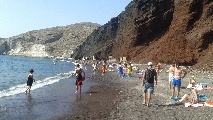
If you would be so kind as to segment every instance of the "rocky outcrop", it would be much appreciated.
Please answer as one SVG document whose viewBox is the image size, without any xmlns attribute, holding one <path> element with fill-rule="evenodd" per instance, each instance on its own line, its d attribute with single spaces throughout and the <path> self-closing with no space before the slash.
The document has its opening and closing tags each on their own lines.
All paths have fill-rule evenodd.
<svg viewBox="0 0 213 120">
<path fill-rule="evenodd" d="M 84 56 L 91 57 L 94 55 L 97 59 L 107 59 L 111 55 L 116 58 L 126 56 L 128 60 L 141 63 L 145 63 L 148 61 L 152 61 L 156 63 L 160 62 L 163 63 L 179 63 L 185 65 L 195 65 L 196 67 L 200 67 L 203 65 L 208 66 L 212 65 L 213 55 L 212 53 L 213 49 L 213 44 L 212 46 L 213 38 L 213 2 L 210 0 L 144 0 L 133 0 L 125 9 L 125 10 L 116 17 L 111 19 L 109 22 L 93 32 L 87 39 L 76 51 L 75 58 L 80 58 Z"/>
<path fill-rule="evenodd" d="M 6 41 L 4 40 L 0 40 L 0 55 L 3 54 L 5 54 L 8 50 L 9 52 L 9 47 Z"/>
<path fill-rule="evenodd" d="M 60 56 L 64 55 L 64 57 L 68 57 L 72 54 L 72 50 L 79 46 L 87 37 L 93 31 L 100 26 L 100 25 L 93 23 L 88 23 L 84 22 L 86 23 L 78 23 L 66 26 L 55 27 L 51 28 L 30 31 L 16 36 L 5 39 L 5 44 L 7 47 L 8 45 L 7 50 L 2 47 L 0 47 L 3 51 L 7 52 L 8 55 L 17 55 L 35 57 L 41 57 L 56 56 Z"/>
</svg>

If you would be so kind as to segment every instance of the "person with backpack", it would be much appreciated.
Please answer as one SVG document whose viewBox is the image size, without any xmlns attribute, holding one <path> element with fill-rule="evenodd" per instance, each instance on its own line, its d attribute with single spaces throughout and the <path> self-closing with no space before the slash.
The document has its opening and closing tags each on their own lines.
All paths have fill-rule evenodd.
<svg viewBox="0 0 213 120">
<path fill-rule="evenodd" d="M 143 99 L 144 97 L 143 104 L 144 105 L 146 105 L 146 94 L 148 97 L 147 105 L 149 108 L 151 99 L 151 94 L 153 94 L 154 90 L 154 79 L 155 81 L 156 86 L 157 84 L 157 73 L 155 69 L 151 67 L 153 66 L 152 62 L 148 62 L 148 67 L 145 71 L 145 72 L 142 77 L 143 94 Z"/>
</svg>

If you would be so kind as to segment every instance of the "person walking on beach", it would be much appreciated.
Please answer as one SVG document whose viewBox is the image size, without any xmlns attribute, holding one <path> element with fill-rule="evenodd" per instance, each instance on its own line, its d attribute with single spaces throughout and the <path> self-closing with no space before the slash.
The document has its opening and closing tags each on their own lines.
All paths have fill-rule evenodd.
<svg viewBox="0 0 213 120">
<path fill-rule="evenodd" d="M 171 89 L 171 85 L 173 78 L 175 68 L 175 64 L 172 64 L 169 69 L 169 89 Z"/>
<path fill-rule="evenodd" d="M 97 63 L 93 63 L 92 65 L 93 69 L 93 73 L 95 74 L 98 68 Z"/>
<path fill-rule="evenodd" d="M 146 94 L 148 97 L 147 105 L 149 108 L 151 99 L 151 94 L 153 94 L 154 90 L 154 79 L 157 86 L 157 74 L 156 70 L 151 67 L 153 66 L 152 62 L 148 62 L 148 67 L 145 71 L 145 72 L 142 77 L 143 94 L 143 99 L 144 97 L 143 101 L 143 105 L 146 105 Z"/>
<path fill-rule="evenodd" d="M 33 74 L 34 70 L 32 69 L 31 68 L 29 75 L 28 76 L 27 85 L 28 87 L 26 91 L 25 92 L 25 93 L 29 92 L 30 94 L 31 87 L 33 83 L 33 80 L 35 83 L 35 79 L 33 78 Z"/>
<path fill-rule="evenodd" d="M 156 71 L 158 76 L 160 75 L 158 74 L 162 71 L 159 71 L 163 68 L 161 68 L 161 64 L 159 62 L 156 66 Z"/>
<path fill-rule="evenodd" d="M 85 80 L 85 71 L 84 73 L 83 69 L 81 69 L 79 64 L 77 64 L 75 70 L 75 71 L 72 75 L 72 76 L 76 76 L 76 84 L 75 82 L 76 88 L 76 92 L 75 93 L 79 92 L 78 91 L 78 87 L 80 86 L 80 92 L 81 94 L 81 89 L 82 81 Z M 82 72 L 84 75 L 84 77 L 82 77 Z"/>
<path fill-rule="evenodd" d="M 127 74 L 130 78 L 132 75 L 132 67 L 130 62 L 127 66 Z"/>
<path fill-rule="evenodd" d="M 107 69 L 107 65 L 105 61 L 104 60 L 102 67 L 102 75 L 105 75 Z"/>
<path fill-rule="evenodd" d="M 176 87 L 177 89 L 177 93 L 176 98 L 180 97 L 179 96 L 181 84 L 181 82 L 186 75 L 187 74 L 186 70 L 182 69 L 179 65 L 175 64 L 174 75 L 172 82 L 172 93 L 171 100 L 174 96 L 175 90 Z M 184 76 L 181 75 L 184 74 Z"/>
<path fill-rule="evenodd" d="M 120 62 L 118 65 L 118 71 L 119 77 L 123 77 L 124 75 L 123 70 L 123 68 Z"/>
</svg>

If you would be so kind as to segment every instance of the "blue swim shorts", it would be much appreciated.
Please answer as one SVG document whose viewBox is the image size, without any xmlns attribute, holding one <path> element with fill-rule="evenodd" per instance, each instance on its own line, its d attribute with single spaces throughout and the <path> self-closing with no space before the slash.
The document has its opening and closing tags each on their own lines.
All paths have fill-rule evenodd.
<svg viewBox="0 0 213 120">
<path fill-rule="evenodd" d="M 180 87 L 181 85 L 181 79 L 179 79 L 173 78 L 172 83 L 173 87 L 174 86 Z"/>
<path fill-rule="evenodd" d="M 154 83 L 145 83 L 143 87 L 143 93 L 148 93 L 146 92 L 153 94 L 154 92 Z"/>
</svg>

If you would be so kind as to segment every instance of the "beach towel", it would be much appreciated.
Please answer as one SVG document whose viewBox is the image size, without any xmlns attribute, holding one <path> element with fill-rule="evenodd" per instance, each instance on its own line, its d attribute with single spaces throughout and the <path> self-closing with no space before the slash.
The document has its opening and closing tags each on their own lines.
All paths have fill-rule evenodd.
<svg viewBox="0 0 213 120">
<path fill-rule="evenodd" d="M 175 98 L 177 97 L 174 97 L 171 99 L 173 103 L 174 103 L 181 99 L 181 97 Z"/>
<path fill-rule="evenodd" d="M 207 86 L 203 88 L 205 89 L 203 90 L 213 90 L 213 86 Z"/>
<path fill-rule="evenodd" d="M 185 107 L 189 107 L 193 108 L 202 106 L 213 107 L 213 102 L 199 102 L 195 104 L 191 104 L 190 102 L 186 103 L 185 102 Z"/>
<path fill-rule="evenodd" d="M 207 96 L 205 95 L 199 95 L 199 101 L 203 102 L 207 101 Z"/>
<path fill-rule="evenodd" d="M 213 107 L 213 102 L 205 102 L 205 104 L 204 105 L 209 107 Z"/>
<path fill-rule="evenodd" d="M 213 82 L 201 82 L 200 85 L 208 85 L 213 84 Z"/>
<path fill-rule="evenodd" d="M 195 104 L 193 104 L 189 102 L 187 103 L 185 103 L 185 107 L 189 107 L 193 108 L 203 106 L 205 105 L 205 102 L 199 102 Z"/>
<path fill-rule="evenodd" d="M 123 78 L 130 78 L 130 76 L 123 76 Z"/>
<path fill-rule="evenodd" d="M 82 77 L 82 79 L 78 81 L 77 87 L 78 86 L 80 86 L 81 82 L 85 80 L 85 77 Z"/>
</svg>

